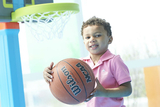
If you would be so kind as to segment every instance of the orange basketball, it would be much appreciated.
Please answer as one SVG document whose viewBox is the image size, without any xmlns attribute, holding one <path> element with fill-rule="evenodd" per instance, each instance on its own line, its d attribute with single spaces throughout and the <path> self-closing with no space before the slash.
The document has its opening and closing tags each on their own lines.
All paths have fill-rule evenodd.
<svg viewBox="0 0 160 107">
<path fill-rule="evenodd" d="M 95 78 L 91 68 L 90 68 L 88 64 L 81 60 L 72 58 L 67 58 L 69 59 L 65 59 L 56 64 L 52 70 L 54 71 L 53 76 L 54 74 L 54 78 L 52 82 L 50 82 L 50 89 L 52 93 L 55 97 L 56 98 L 60 101 L 67 104 L 78 104 L 86 100 L 86 99 L 90 94 L 93 90 L 95 85 Z"/>
</svg>

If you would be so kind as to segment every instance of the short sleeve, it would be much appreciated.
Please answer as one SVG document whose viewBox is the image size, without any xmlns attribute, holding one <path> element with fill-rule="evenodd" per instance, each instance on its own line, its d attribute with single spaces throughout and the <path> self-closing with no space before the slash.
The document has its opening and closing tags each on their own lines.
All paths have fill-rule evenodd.
<svg viewBox="0 0 160 107">
<path fill-rule="evenodd" d="M 123 60 L 121 59 L 119 55 L 118 55 L 114 57 L 112 61 L 111 67 L 113 68 L 112 71 L 112 72 L 114 76 L 117 81 L 118 84 L 120 85 L 126 82 L 132 81 L 131 80 L 131 79 L 128 67 L 124 64 Z"/>
</svg>

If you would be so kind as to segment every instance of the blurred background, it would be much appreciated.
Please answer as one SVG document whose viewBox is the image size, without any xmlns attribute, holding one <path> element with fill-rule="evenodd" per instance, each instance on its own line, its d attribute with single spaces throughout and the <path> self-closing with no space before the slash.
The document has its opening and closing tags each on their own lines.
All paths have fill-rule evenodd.
<svg viewBox="0 0 160 107">
<path fill-rule="evenodd" d="M 49 89 L 49 85 L 44 81 L 43 76 L 43 72 L 44 68 L 48 67 L 52 61 L 56 64 L 56 63 L 65 58 L 77 58 L 84 57 L 88 54 L 84 47 L 83 42 L 81 35 L 81 26 L 83 21 L 85 21 L 93 16 L 96 16 L 104 19 L 111 24 L 113 36 L 113 41 L 109 48 L 111 52 L 117 55 L 119 54 L 129 68 L 132 80 L 133 93 L 129 97 L 125 97 L 125 105 L 128 107 L 148 107 L 148 101 L 145 86 L 144 67 L 147 67 L 160 65 L 160 29 L 160 17 L 159 12 L 160 8 L 159 4 L 159 0 L 54 0 L 54 2 L 71 2 L 78 3 L 80 7 L 80 11 L 78 14 L 72 15 L 69 21 L 65 26 L 63 34 L 63 38 L 59 39 L 46 40 L 42 41 L 37 41 L 33 36 L 28 26 L 21 24 L 20 27 L 19 38 L 21 59 L 23 76 L 24 87 L 26 106 L 27 107 L 84 107 L 85 103 L 82 103 L 78 105 L 67 105 L 60 102 L 52 95 Z"/>
</svg>

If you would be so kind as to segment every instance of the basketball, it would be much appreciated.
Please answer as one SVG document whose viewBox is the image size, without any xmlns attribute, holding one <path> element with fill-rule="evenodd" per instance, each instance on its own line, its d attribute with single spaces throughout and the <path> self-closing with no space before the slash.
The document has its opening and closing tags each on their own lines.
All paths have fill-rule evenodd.
<svg viewBox="0 0 160 107">
<path fill-rule="evenodd" d="M 94 89 L 95 83 L 95 78 L 93 73 L 92 70 L 88 64 L 81 60 L 72 58 L 67 58 L 69 59 L 65 59 L 59 62 L 53 67 L 52 71 L 54 71 L 53 76 L 54 77 L 52 82 L 50 82 L 50 88 L 51 92 L 55 98 L 56 98 L 60 101 L 66 104 L 78 104 L 86 100 L 86 99 Z"/>
</svg>

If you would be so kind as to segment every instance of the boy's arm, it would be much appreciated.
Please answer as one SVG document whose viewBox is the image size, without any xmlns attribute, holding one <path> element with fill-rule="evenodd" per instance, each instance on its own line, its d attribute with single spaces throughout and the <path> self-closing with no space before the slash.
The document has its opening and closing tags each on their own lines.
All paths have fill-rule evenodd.
<svg viewBox="0 0 160 107">
<path fill-rule="evenodd" d="M 98 79 L 96 79 L 97 87 L 95 89 L 87 99 L 86 101 L 88 101 L 93 97 L 110 97 L 115 98 L 129 96 L 132 92 L 131 82 L 127 82 L 120 85 L 119 87 L 115 88 L 108 88 L 106 89 L 100 84 Z"/>
<path fill-rule="evenodd" d="M 106 91 L 103 92 L 99 91 L 99 95 L 106 97 L 123 97 L 128 96 L 132 93 L 132 89 L 131 84 L 130 82 L 128 82 L 121 84 L 119 87 L 115 88 L 109 88 L 104 90 Z"/>
</svg>

